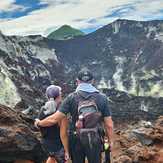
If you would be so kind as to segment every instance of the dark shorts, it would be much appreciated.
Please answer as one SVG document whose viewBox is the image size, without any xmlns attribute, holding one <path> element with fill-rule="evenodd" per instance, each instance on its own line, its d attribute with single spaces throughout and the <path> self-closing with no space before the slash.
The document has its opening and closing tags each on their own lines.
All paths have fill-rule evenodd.
<svg viewBox="0 0 163 163">
<path fill-rule="evenodd" d="M 64 163 L 65 161 L 65 154 L 64 149 L 62 145 L 57 147 L 56 149 L 56 146 L 58 146 L 53 143 L 48 142 L 43 140 L 43 146 L 49 158 L 50 157 L 54 157 L 57 162 L 58 163 Z"/>
<path fill-rule="evenodd" d="M 73 163 L 85 163 L 85 157 L 87 157 L 89 163 L 101 163 L 101 156 L 102 144 L 101 139 L 99 135 L 95 130 L 87 132 L 87 131 L 82 132 L 78 135 L 71 133 L 70 132 L 69 139 L 70 153 L 72 160 Z"/>
<path fill-rule="evenodd" d="M 54 152 L 50 152 L 49 155 L 50 157 L 54 157 L 57 162 L 58 163 L 65 163 L 65 157 L 64 148 L 62 148 L 58 151 Z"/>
</svg>

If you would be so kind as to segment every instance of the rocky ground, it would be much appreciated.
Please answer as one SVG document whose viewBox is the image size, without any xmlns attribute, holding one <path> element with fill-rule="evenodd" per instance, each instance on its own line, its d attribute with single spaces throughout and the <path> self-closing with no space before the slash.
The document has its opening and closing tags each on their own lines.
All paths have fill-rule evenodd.
<svg viewBox="0 0 163 163">
<path fill-rule="evenodd" d="M 163 116 L 161 116 L 154 122 L 145 121 L 133 122 L 128 124 L 124 123 L 115 122 L 115 126 L 114 147 L 112 153 L 112 157 L 113 163 L 163 163 Z M 33 125 L 33 120 L 19 112 L 17 112 L 7 107 L 0 105 L 0 163 L 8 163 L 19 162 L 24 163 L 23 159 L 24 160 L 32 160 L 37 163 L 41 163 L 44 158 L 42 157 L 45 156 L 44 152 L 41 147 L 35 131 Z"/>
<path fill-rule="evenodd" d="M 113 161 L 115 163 L 163 163 L 163 116 L 160 116 L 158 120 L 154 123 L 149 122 L 145 121 L 140 121 L 139 123 L 124 125 L 118 125 L 115 132 L 115 139 L 114 148 L 112 153 Z"/>
</svg>

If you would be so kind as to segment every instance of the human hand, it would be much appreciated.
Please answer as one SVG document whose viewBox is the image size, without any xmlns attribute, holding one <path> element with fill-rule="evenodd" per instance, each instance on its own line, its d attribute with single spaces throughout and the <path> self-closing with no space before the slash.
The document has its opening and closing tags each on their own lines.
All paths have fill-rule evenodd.
<svg viewBox="0 0 163 163">
<path fill-rule="evenodd" d="M 65 152 L 65 161 L 67 162 L 70 158 L 69 153 L 67 152 Z"/>
<path fill-rule="evenodd" d="M 40 121 L 39 119 L 35 119 L 34 126 L 38 129 L 39 129 L 39 125 L 38 125 Z"/>
<path fill-rule="evenodd" d="M 113 147 L 113 141 L 110 141 L 109 144 L 109 150 L 112 151 Z"/>
</svg>

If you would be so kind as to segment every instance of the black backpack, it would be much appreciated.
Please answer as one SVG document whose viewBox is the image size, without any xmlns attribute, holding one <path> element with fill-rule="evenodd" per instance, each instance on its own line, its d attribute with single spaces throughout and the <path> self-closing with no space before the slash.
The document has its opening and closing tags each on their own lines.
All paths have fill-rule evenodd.
<svg viewBox="0 0 163 163">
<path fill-rule="evenodd" d="M 103 143 L 104 131 L 102 114 L 99 109 L 96 103 L 96 96 L 97 92 L 95 93 L 86 94 L 82 92 L 77 92 L 78 101 L 77 99 L 78 107 L 78 119 L 76 123 L 76 128 L 77 134 L 79 138 L 82 145 L 91 148 L 97 147 L 97 143 L 98 144 L 102 151 L 103 149 Z M 82 123 L 82 127 L 80 124 L 78 129 L 77 125 L 78 123 Z M 81 118 L 82 116 L 82 120 Z"/>
</svg>

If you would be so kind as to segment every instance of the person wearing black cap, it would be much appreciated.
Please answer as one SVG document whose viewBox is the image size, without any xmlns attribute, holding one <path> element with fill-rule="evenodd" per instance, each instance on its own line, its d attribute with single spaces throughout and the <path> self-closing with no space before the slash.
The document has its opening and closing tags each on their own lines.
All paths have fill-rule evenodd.
<svg viewBox="0 0 163 163">
<path fill-rule="evenodd" d="M 40 126 L 44 127 L 46 126 L 50 126 L 56 123 L 66 116 L 69 112 L 71 116 L 70 139 L 72 140 L 70 144 L 70 150 L 74 152 L 71 153 L 71 158 L 73 163 L 84 163 L 85 161 L 85 157 L 87 157 L 89 163 L 100 163 L 101 161 L 101 142 L 100 136 L 98 137 L 96 136 L 92 138 L 92 135 L 96 135 L 94 134 L 98 132 L 93 129 L 98 127 L 91 128 L 93 124 L 91 120 L 91 123 L 87 123 L 91 118 L 91 116 L 87 116 L 87 120 L 85 115 L 95 115 L 93 121 L 97 122 L 97 115 L 101 115 L 105 127 L 106 133 L 107 136 L 109 141 L 110 147 L 112 146 L 113 124 L 110 110 L 109 103 L 106 96 L 102 94 L 92 85 L 93 83 L 94 77 L 92 73 L 87 69 L 83 69 L 78 73 L 77 82 L 77 86 L 76 91 L 68 95 L 64 100 L 61 105 L 61 106 L 57 112 L 43 120 L 39 121 L 39 120 L 35 121 L 35 126 Z M 90 108 L 88 110 L 94 109 L 95 104 L 100 114 L 96 113 L 96 112 L 89 114 L 82 112 L 82 116 L 80 115 L 79 117 L 79 106 L 83 101 L 88 104 L 89 102 L 92 104 Z M 82 141 L 81 131 L 88 131 L 88 135 L 83 132 L 83 135 L 87 135 L 87 139 L 86 142 L 82 142 L 83 140 Z M 83 119 L 83 115 L 85 116 L 84 122 Z M 89 99 L 90 100 L 85 100 L 85 99 Z M 80 101 L 83 100 L 82 102 Z"/>
<path fill-rule="evenodd" d="M 43 146 L 47 153 L 48 157 L 46 163 L 57 163 L 65 163 L 65 160 L 68 159 L 69 155 L 68 146 L 68 137 L 67 132 L 68 122 L 67 118 L 64 118 L 63 120 L 58 123 L 48 127 L 40 127 L 40 129 L 42 137 L 42 142 Z M 41 120 L 56 112 L 62 100 L 61 89 L 61 87 L 55 85 L 51 85 L 47 87 L 46 91 L 46 95 L 48 99 L 48 100 L 45 104 L 41 109 L 39 115 L 39 119 Z"/>
</svg>

